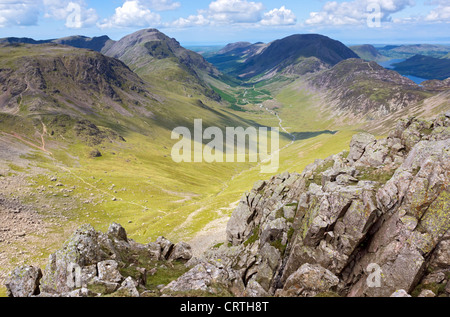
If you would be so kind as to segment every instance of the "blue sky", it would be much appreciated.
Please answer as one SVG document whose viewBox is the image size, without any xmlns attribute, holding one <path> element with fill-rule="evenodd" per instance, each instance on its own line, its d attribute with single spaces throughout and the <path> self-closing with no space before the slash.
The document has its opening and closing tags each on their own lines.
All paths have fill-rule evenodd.
<svg viewBox="0 0 450 317">
<path fill-rule="evenodd" d="M 440 43 L 450 44 L 450 0 L 311 0 L 307 1 L 291 0 L 100 0 L 0 0 L 0 37 L 31 37 L 37 39 L 57 38 L 72 35 L 100 36 L 107 35 L 116 40 L 130 33 L 145 28 L 153 27 L 180 41 L 183 45 L 204 44 L 224 44 L 238 41 L 267 42 L 296 33 L 320 33 L 349 44 Z"/>
</svg>

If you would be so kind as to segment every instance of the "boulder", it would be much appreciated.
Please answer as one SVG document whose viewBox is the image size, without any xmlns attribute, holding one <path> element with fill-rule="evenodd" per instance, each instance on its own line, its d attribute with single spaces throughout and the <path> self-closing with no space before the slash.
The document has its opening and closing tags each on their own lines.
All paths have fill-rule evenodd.
<svg viewBox="0 0 450 317">
<path fill-rule="evenodd" d="M 354 162 L 359 160 L 361 158 L 365 151 L 367 146 L 370 145 L 374 144 L 376 141 L 376 137 L 368 133 L 360 133 L 353 136 L 353 137 L 350 144 L 350 152 L 347 158 L 350 162 Z"/>
<path fill-rule="evenodd" d="M 179 242 L 181 243 L 176 244 L 173 249 L 168 259 L 170 261 L 189 261 L 192 257 L 192 247 L 188 244 L 184 242 Z"/>
<path fill-rule="evenodd" d="M 128 240 L 126 231 L 121 225 L 116 223 L 112 223 L 109 228 L 106 234 L 113 238 L 120 240 L 126 241 L 127 242 Z"/>
<path fill-rule="evenodd" d="M 393 293 L 392 293 L 390 297 L 412 297 L 412 296 L 408 294 L 405 290 L 401 289 L 402 290 L 398 290 Z"/>
<path fill-rule="evenodd" d="M 7 289 L 8 295 L 10 297 L 30 297 L 34 295 L 38 295 L 40 291 L 39 288 L 40 279 L 42 278 L 42 274 L 41 269 L 31 266 L 21 266 L 23 267 L 18 267 L 12 271 L 5 285 Z"/>
<path fill-rule="evenodd" d="M 185 294 L 189 295 L 193 292 L 199 292 L 208 295 L 214 294 L 217 295 L 221 294 L 226 296 L 232 293 L 236 296 L 241 296 L 245 288 L 241 278 L 237 272 L 230 268 L 218 267 L 210 263 L 202 262 L 197 265 L 186 273 L 176 280 L 170 283 L 161 290 L 162 293 L 171 296 L 176 296 Z"/>
<path fill-rule="evenodd" d="M 294 274 L 290 275 L 284 286 L 283 291 L 279 293 L 279 296 L 291 297 L 295 297 L 299 296 L 304 297 L 313 297 L 321 293 L 329 292 L 337 286 L 339 282 L 339 278 L 329 271 L 319 265 L 303 264 Z"/>
<path fill-rule="evenodd" d="M 108 260 L 100 262 L 97 264 L 98 272 L 98 276 L 99 280 L 107 282 L 115 283 L 119 283 L 124 280 L 123 276 L 119 273 L 118 266 L 119 266 L 117 262 L 113 260 Z"/>
<path fill-rule="evenodd" d="M 127 277 L 122 283 L 120 287 L 117 291 L 117 292 L 116 296 L 125 297 L 140 297 L 139 291 L 137 290 L 138 282 L 134 281 L 132 277 Z"/>
</svg>

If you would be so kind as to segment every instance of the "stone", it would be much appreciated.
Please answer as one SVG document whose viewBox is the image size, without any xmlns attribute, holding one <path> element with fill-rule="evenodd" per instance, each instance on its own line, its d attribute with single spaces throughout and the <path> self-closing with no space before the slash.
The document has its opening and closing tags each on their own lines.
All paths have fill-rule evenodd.
<svg viewBox="0 0 450 317">
<path fill-rule="evenodd" d="M 353 137 L 350 144 L 350 152 L 347 158 L 350 162 L 354 162 L 360 159 L 364 153 L 366 149 L 367 146 L 376 142 L 376 137 L 368 133 L 360 133 L 353 136 Z"/>
<path fill-rule="evenodd" d="M 165 295 L 189 293 L 193 291 L 200 291 L 206 294 L 219 294 L 226 290 L 236 296 L 242 296 L 245 287 L 239 273 L 230 268 L 220 268 L 210 263 L 203 262 L 200 263 L 176 280 L 170 283 L 160 291 Z"/>
<path fill-rule="evenodd" d="M 243 295 L 244 297 L 259 298 L 266 298 L 270 296 L 268 292 L 256 281 L 253 278 L 252 281 L 251 279 L 247 285 L 247 286 Z"/>
<path fill-rule="evenodd" d="M 450 120 L 442 115 L 433 122 L 411 118 L 400 121 L 387 139 L 376 140 L 375 136 L 365 133 L 353 136 L 348 157 L 342 153 L 318 160 L 307 166 L 301 174 L 285 173 L 257 183 L 250 192 L 243 195 L 227 226 L 227 243 L 213 248 L 196 258 L 192 258 L 190 247 L 183 243 L 174 244 L 163 237 L 146 245 L 141 245 L 126 237 L 125 230 L 114 223 L 107 234 L 98 233 L 89 226 L 83 226 L 64 244 L 63 248 L 51 256 L 42 278 L 39 296 L 66 296 L 74 291 L 72 284 L 73 273 L 81 272 L 82 286 L 88 285 L 94 294 L 115 292 L 113 296 L 135 296 L 145 281 L 142 276 L 153 275 L 158 270 L 172 267 L 165 261 L 184 260 L 187 272 L 167 285 L 158 286 L 162 296 L 184 296 L 194 294 L 221 296 L 326 296 L 334 294 L 349 297 L 410 297 L 407 293 L 419 285 L 434 284 L 439 285 L 439 296 L 443 296 L 442 287 L 450 295 L 448 269 L 450 265 L 450 216 L 448 208 L 450 187 Z M 117 264 L 132 277 L 116 282 L 103 281 L 106 261 L 113 261 L 112 268 Z M 141 260 L 160 261 L 157 266 L 147 267 Z M 423 296 L 432 296 L 430 292 L 423 291 Z M 380 286 L 374 287 L 369 280 Z"/>
<path fill-rule="evenodd" d="M 170 261 L 178 261 L 176 260 L 183 261 L 189 261 L 192 257 L 193 253 L 192 252 L 192 247 L 188 244 L 183 242 L 179 242 L 181 243 L 176 244 L 173 249 L 168 259 Z"/>
<path fill-rule="evenodd" d="M 156 243 L 158 243 L 160 245 L 161 253 L 160 257 L 165 260 L 168 259 L 173 249 L 174 245 L 174 244 L 167 239 L 163 237 L 158 237 Z"/>
<path fill-rule="evenodd" d="M 425 290 L 422 290 L 418 296 L 419 297 L 436 297 L 436 294 L 432 291 L 428 289 L 423 289 Z"/>
<path fill-rule="evenodd" d="M 95 297 L 99 295 L 93 292 L 86 288 L 81 288 L 68 293 L 62 295 L 62 297 L 79 298 Z"/>
<path fill-rule="evenodd" d="M 154 260 L 159 260 L 161 257 L 161 246 L 159 243 L 153 242 L 151 242 L 147 244 L 147 249 L 151 258 Z"/>
<path fill-rule="evenodd" d="M 10 297 L 30 297 L 34 295 L 38 295 L 40 293 L 39 286 L 40 280 L 42 277 L 42 273 L 41 269 L 36 267 L 30 266 L 21 266 L 23 267 L 18 267 L 12 271 L 5 285 L 7 289 L 8 295 Z"/>
<path fill-rule="evenodd" d="M 95 265 L 100 262 L 116 256 L 115 253 L 116 252 L 103 234 L 98 232 L 90 225 L 83 225 L 66 241 L 61 249 L 49 256 L 48 263 L 43 272 L 43 277 L 41 281 L 41 291 L 48 293 L 65 293 L 73 291 L 80 281 L 76 281 L 76 277 L 77 271 L 86 266 Z"/>
<path fill-rule="evenodd" d="M 244 242 L 249 236 L 250 232 L 248 225 L 251 221 L 255 212 L 247 205 L 246 201 L 242 200 L 236 210 L 233 213 L 227 225 L 227 237 L 228 241 L 234 245 Z"/>
<path fill-rule="evenodd" d="M 127 277 L 122 283 L 120 287 L 117 291 L 118 295 L 122 297 L 140 297 L 140 295 L 137 289 L 138 283 L 134 281 L 132 277 Z"/>
<path fill-rule="evenodd" d="M 119 224 L 115 223 L 112 223 L 109 228 L 107 232 L 108 235 L 114 237 L 114 238 L 119 240 L 128 241 L 126 230 Z"/>
<path fill-rule="evenodd" d="M 289 277 L 284 286 L 282 294 L 285 296 L 310 296 L 312 297 L 320 293 L 327 292 L 331 290 L 338 285 L 339 279 L 331 272 L 319 265 L 312 265 L 307 263 L 303 265 L 293 274 Z"/>
<path fill-rule="evenodd" d="M 120 284 L 99 279 L 100 278 L 96 277 L 88 283 L 87 288 L 95 292 L 95 293 L 99 293 L 103 295 L 106 295 L 111 294 L 118 290 L 120 286 Z"/>
<path fill-rule="evenodd" d="M 405 290 L 401 289 L 396 291 L 392 294 L 391 295 L 390 297 L 412 297 L 412 296 L 408 294 Z"/>
<path fill-rule="evenodd" d="M 100 262 L 97 264 L 98 274 L 98 278 L 103 281 L 115 283 L 120 283 L 124 279 L 122 275 L 120 273 L 118 269 L 118 264 L 116 261 L 112 260 L 107 260 L 105 261 Z"/>
</svg>

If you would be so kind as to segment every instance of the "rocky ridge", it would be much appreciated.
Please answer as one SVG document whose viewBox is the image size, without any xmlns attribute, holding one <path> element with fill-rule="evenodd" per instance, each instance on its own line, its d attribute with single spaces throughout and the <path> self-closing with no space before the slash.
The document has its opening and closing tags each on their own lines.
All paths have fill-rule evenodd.
<svg viewBox="0 0 450 317">
<path fill-rule="evenodd" d="M 107 234 L 98 233 L 89 226 L 81 228 L 66 244 L 64 248 L 50 257 L 49 264 L 42 274 L 34 267 L 19 268 L 12 273 L 7 286 L 12 296 L 46 295 L 93 296 L 110 293 L 126 296 L 144 296 L 148 293 L 138 281 L 142 279 L 139 274 L 122 274 L 121 278 L 105 278 L 101 270 L 117 272 L 117 268 L 135 268 L 124 272 L 142 272 L 142 267 L 154 260 L 188 260 L 185 272 L 152 294 L 158 296 L 201 295 L 263 297 L 271 296 L 288 297 L 336 296 L 362 297 L 413 296 L 450 296 L 450 290 L 450 156 L 450 114 L 444 114 L 431 121 L 411 117 L 400 121 L 387 138 L 379 140 L 367 132 L 354 135 L 349 150 L 322 160 L 317 160 L 301 173 L 285 173 L 257 183 L 252 190 L 244 195 L 227 226 L 227 243 L 210 249 L 200 258 L 190 258 L 188 245 L 182 244 L 175 246 L 163 238 L 146 246 L 139 245 L 127 238 L 124 229 L 114 223 Z M 81 267 L 81 276 L 87 276 L 87 287 L 67 288 L 67 266 L 71 262 Z M 102 290 L 88 290 L 94 284 L 103 286 Z"/>
<path fill-rule="evenodd" d="M 173 268 L 172 262 L 186 262 L 192 257 L 191 246 L 181 242 L 175 245 L 163 237 L 158 238 L 156 242 L 145 245 L 139 244 L 128 238 L 125 229 L 118 224 L 113 223 L 106 233 L 99 232 L 89 225 L 82 226 L 68 239 L 62 248 L 50 256 L 47 265 L 44 270 L 33 266 L 26 266 L 18 267 L 11 273 L 6 285 L 10 297 L 79 297 L 110 296 L 125 297 L 156 296 L 158 285 L 151 285 L 147 283 L 147 277 L 157 274 L 159 270 L 167 269 L 167 266 Z"/>
</svg>

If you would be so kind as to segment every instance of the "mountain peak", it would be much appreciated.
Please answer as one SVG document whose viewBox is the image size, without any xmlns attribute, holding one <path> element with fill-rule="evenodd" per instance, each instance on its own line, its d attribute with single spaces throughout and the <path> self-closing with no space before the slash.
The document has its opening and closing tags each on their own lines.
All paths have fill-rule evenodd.
<svg viewBox="0 0 450 317">
<path fill-rule="evenodd" d="M 333 66 L 346 59 L 353 58 L 360 58 L 356 54 L 342 43 L 319 34 L 295 34 L 285 38 L 272 42 L 257 54 L 248 59 L 245 64 L 240 67 L 236 70 L 236 74 L 244 78 L 248 78 L 276 70 L 280 71 L 286 67 L 295 63 L 301 58 L 308 58 L 313 57 L 317 58 L 324 63 Z"/>
</svg>

